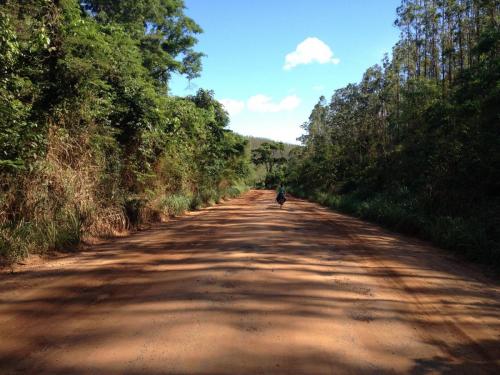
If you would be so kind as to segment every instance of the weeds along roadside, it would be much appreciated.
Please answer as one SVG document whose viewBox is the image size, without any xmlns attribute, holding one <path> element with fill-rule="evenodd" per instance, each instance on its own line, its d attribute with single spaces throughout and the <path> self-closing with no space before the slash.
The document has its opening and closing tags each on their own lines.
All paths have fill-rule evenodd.
<svg viewBox="0 0 500 375">
<path fill-rule="evenodd" d="M 148 223 L 179 215 L 188 210 L 194 210 L 219 202 L 223 199 L 235 197 L 248 190 L 243 178 L 228 179 L 222 178 L 215 184 L 199 182 L 197 174 L 186 172 L 186 165 L 175 158 L 175 163 L 167 163 L 172 158 L 169 154 L 162 155 L 157 164 L 157 173 L 149 174 L 147 184 L 152 188 L 133 192 L 124 188 L 123 177 L 125 166 L 122 161 L 121 150 L 112 138 L 99 136 L 93 131 L 70 137 L 68 131 L 62 128 L 52 127 L 49 132 L 46 157 L 33 164 L 32 170 L 12 175 L 2 174 L 2 188 L 0 192 L 0 256 L 6 264 L 19 261 L 31 254 L 43 254 L 53 250 L 72 250 L 85 238 L 108 238 Z"/>
<path fill-rule="evenodd" d="M 52 1 L 31 2 L 3 1 L 0 8 L 0 258 L 12 262 L 35 252 L 42 253 L 54 249 L 70 249 L 87 236 L 105 237 L 152 220 L 181 212 L 188 206 L 195 208 L 229 195 L 245 183 L 251 168 L 245 139 L 228 129 L 229 116 L 211 90 L 201 89 L 185 98 L 168 94 L 170 76 L 176 73 L 191 79 L 200 75 L 202 54 L 195 47 L 201 28 L 185 14 L 182 2 L 172 4 L 156 1 L 154 17 L 149 8 L 135 7 L 133 12 L 121 2 L 110 3 L 105 16 L 96 2 Z M 158 32 L 152 39 L 145 22 Z M 168 40 L 169 48 L 165 48 L 164 40 Z"/>
<path fill-rule="evenodd" d="M 453 252 L 458 255 L 487 265 L 497 272 L 500 268 L 500 244 L 494 241 L 490 232 L 497 229 L 488 227 L 494 224 L 490 218 L 494 213 L 494 204 L 490 209 L 486 207 L 478 208 L 478 213 L 469 217 L 431 214 L 426 213 L 415 200 L 411 200 L 400 197 L 394 198 L 395 194 L 362 194 L 355 192 L 344 194 L 330 194 L 318 191 L 307 194 L 302 190 L 292 186 L 289 191 L 295 196 L 312 200 L 322 205 L 381 225 L 397 232 L 418 237 L 431 242 L 435 245 Z"/>
</svg>

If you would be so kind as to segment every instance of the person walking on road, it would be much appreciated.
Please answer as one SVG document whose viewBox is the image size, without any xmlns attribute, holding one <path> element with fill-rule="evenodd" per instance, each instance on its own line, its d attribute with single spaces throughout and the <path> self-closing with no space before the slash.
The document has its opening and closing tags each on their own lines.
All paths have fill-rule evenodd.
<svg viewBox="0 0 500 375">
<path fill-rule="evenodd" d="M 280 183 L 280 185 L 278 189 L 278 193 L 276 199 L 276 200 L 280 206 L 280 210 L 286 201 L 286 192 L 283 183 Z"/>
</svg>

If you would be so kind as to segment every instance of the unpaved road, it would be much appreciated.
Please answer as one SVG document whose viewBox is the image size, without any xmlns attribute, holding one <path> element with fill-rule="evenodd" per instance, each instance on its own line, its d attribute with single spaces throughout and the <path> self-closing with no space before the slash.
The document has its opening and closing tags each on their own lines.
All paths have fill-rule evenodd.
<svg viewBox="0 0 500 375">
<path fill-rule="evenodd" d="M 251 191 L 244 196 L 125 238 L 116 239 L 77 254 L 22 268 L 14 274 L 0 273 L 0 374 L 285 374 L 438 373 L 463 374 L 500 373 L 500 288 L 494 281 L 485 279 L 478 271 L 457 263 L 449 256 L 420 242 L 390 233 L 375 226 L 327 210 L 306 201 L 291 199 L 281 211 L 275 206 L 273 192 Z"/>
</svg>

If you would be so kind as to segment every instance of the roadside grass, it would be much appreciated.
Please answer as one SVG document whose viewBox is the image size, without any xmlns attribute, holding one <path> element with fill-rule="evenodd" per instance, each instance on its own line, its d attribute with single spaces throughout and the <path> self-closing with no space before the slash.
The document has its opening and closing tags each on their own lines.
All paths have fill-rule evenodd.
<svg viewBox="0 0 500 375">
<path fill-rule="evenodd" d="M 192 199 L 186 195 L 182 194 L 173 194 L 169 195 L 162 199 L 161 204 L 161 208 L 164 213 L 170 216 L 177 216 L 181 215 L 190 208 Z"/>
<path fill-rule="evenodd" d="M 29 222 L 23 222 L 17 223 L 13 228 L 6 225 L 0 226 L 0 257 L 4 259 L 9 263 L 19 261 L 26 257 L 31 253 L 45 253 L 50 250 L 57 249 L 66 249 L 77 244 L 81 241 L 82 229 L 82 222 L 74 214 L 67 217 L 54 221 L 47 221 L 31 223 Z"/>
<path fill-rule="evenodd" d="M 242 183 L 236 183 L 236 184 L 226 187 L 222 192 L 222 196 L 224 199 L 237 197 L 246 192 L 250 189 L 249 188 L 246 184 Z"/>
<path fill-rule="evenodd" d="M 250 188 L 244 183 L 242 182 L 238 182 L 234 184 L 216 189 L 210 188 L 204 188 L 200 189 L 197 193 L 192 196 L 190 204 L 190 209 L 195 210 L 218 203 L 225 199 L 234 198 L 239 196 L 245 192 Z"/>
<path fill-rule="evenodd" d="M 435 215 L 427 213 L 419 206 L 416 200 L 405 197 L 396 197 L 383 194 L 376 194 L 368 195 L 357 192 L 346 194 L 329 194 L 322 192 L 308 194 L 293 188 L 289 191 L 296 196 L 309 199 L 327 207 L 379 224 L 394 231 L 415 236 L 429 241 L 438 246 L 452 251 L 470 260 L 486 264 L 496 269 L 500 269 L 500 243 L 497 236 L 498 231 L 490 214 L 474 215 L 467 217 L 457 217 L 445 215 Z"/>
<path fill-rule="evenodd" d="M 53 250 L 69 250 L 80 243 L 85 236 L 98 237 L 110 237 L 127 228 L 137 229 L 140 225 L 160 220 L 161 214 L 168 216 L 179 216 L 189 210 L 196 210 L 219 202 L 223 199 L 234 198 L 247 191 L 248 187 L 243 183 L 238 183 L 218 189 L 208 188 L 202 188 L 196 194 L 181 192 L 154 196 L 148 199 L 143 197 L 131 197 L 125 200 L 122 206 L 117 205 L 106 210 L 101 207 L 90 199 L 86 201 L 77 199 L 80 195 L 75 193 L 72 185 L 65 179 L 60 181 L 59 195 L 48 196 L 37 191 L 34 195 L 38 198 L 27 207 L 32 213 L 30 221 L 24 220 L 20 221 L 8 220 L 5 211 L 0 212 L 4 216 L 0 222 L 0 261 L 9 264 L 20 261 L 32 253 L 43 254 Z"/>
</svg>

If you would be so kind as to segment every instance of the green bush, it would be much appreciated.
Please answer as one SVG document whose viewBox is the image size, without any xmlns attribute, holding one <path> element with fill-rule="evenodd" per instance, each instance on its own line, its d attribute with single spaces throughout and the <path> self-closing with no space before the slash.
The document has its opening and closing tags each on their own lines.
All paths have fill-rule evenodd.
<svg viewBox="0 0 500 375">
<path fill-rule="evenodd" d="M 248 187 L 246 185 L 242 184 L 235 184 L 224 189 L 222 193 L 222 197 L 225 198 L 234 198 L 239 196 L 245 192 L 248 191 Z"/>
<path fill-rule="evenodd" d="M 81 239 L 81 222 L 79 218 L 74 212 L 65 217 L 55 220 L 48 221 L 36 226 L 33 232 L 34 242 L 39 249 L 44 247 L 48 250 L 59 249 L 64 249 L 69 246 L 74 245 L 79 243 Z"/>
<path fill-rule="evenodd" d="M 0 104 L 2 111 L 0 123 L 0 257 L 9 261 L 23 258 L 30 253 L 63 248 L 78 242 L 81 237 L 108 237 L 124 229 L 160 219 L 162 212 L 173 215 L 219 201 L 225 192 L 215 187 L 229 186 L 248 177 L 250 159 L 246 139 L 228 129 L 229 117 L 213 92 L 201 89 L 194 95 L 183 98 L 167 95 L 169 75 L 175 72 L 194 78 L 199 74 L 201 54 L 193 50 L 200 29 L 194 21 L 184 16 L 182 2 L 165 5 L 164 1 L 155 0 L 155 16 L 148 9 L 136 8 L 125 21 L 120 15 L 125 11 L 122 2 L 111 2 L 104 20 L 92 1 L 42 2 L 43 6 L 35 6 L 30 2 L 6 1 L 0 5 Z M 163 35 L 146 48 L 141 43 L 149 32 L 143 28 L 145 21 Z M 161 41 L 170 38 L 172 51 L 165 52 Z M 226 195 L 233 196 L 237 191 L 231 190 Z M 151 61 L 151 52 L 159 59 Z M 160 19 L 163 26 L 154 25 Z M 165 192 L 177 192 L 166 197 Z"/>
<path fill-rule="evenodd" d="M 198 194 L 195 194 L 192 198 L 190 202 L 190 209 L 193 210 L 197 210 L 203 207 L 203 202 L 201 198 Z"/>
<path fill-rule="evenodd" d="M 432 242 L 441 247 L 452 250 L 471 259 L 490 263 L 496 265 L 500 265 L 500 257 L 499 244 L 489 241 L 485 225 L 473 217 L 469 218 L 445 216 L 435 216 L 426 214 L 424 210 L 417 210 L 415 201 L 410 199 L 405 195 L 376 194 L 362 198 L 357 192 L 343 195 L 332 195 L 322 192 L 316 192 L 310 195 L 310 199 L 329 207 L 382 225 L 386 227 L 406 234 L 417 235 Z M 300 195 L 300 191 L 292 189 L 293 194 Z"/>
<path fill-rule="evenodd" d="M 220 198 L 219 199 L 219 194 L 215 189 L 211 188 L 201 188 L 198 192 L 200 199 L 203 204 L 209 204 L 209 205 L 217 202 Z"/>
<path fill-rule="evenodd" d="M 192 200 L 185 195 L 181 194 L 173 194 L 165 197 L 161 202 L 161 207 L 163 212 L 171 216 L 178 216 L 182 214 L 190 208 Z"/>
<path fill-rule="evenodd" d="M 69 214 L 68 216 L 53 220 L 35 223 L 21 222 L 14 227 L 10 227 L 6 226 L 0 227 L 0 256 L 9 262 L 18 261 L 22 259 L 32 252 L 40 253 L 44 253 L 50 250 L 63 249 L 79 243 L 81 239 L 81 222 L 77 215 L 73 214 Z"/>
<path fill-rule="evenodd" d="M 29 251 L 29 244 L 27 240 L 28 233 L 24 230 L 23 225 L 19 225 L 14 228 L 4 227 L 0 227 L 0 256 L 9 262 L 19 261 L 28 255 Z"/>
</svg>

